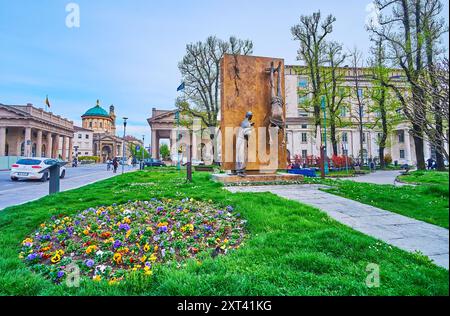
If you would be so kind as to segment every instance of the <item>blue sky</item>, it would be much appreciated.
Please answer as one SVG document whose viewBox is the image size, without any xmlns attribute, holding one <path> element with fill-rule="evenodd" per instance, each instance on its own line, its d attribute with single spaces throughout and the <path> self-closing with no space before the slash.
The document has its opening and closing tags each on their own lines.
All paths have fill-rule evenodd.
<svg viewBox="0 0 450 316">
<path fill-rule="evenodd" d="M 146 121 L 154 107 L 172 110 L 177 93 L 176 89 L 180 82 L 180 76 L 177 66 L 178 61 L 183 57 L 187 43 L 204 39 L 211 34 L 226 39 L 231 35 L 254 41 L 254 55 L 284 57 L 287 64 L 295 64 L 298 45 L 292 38 L 290 27 L 297 23 L 301 14 L 309 14 L 319 9 L 325 14 L 333 13 L 337 19 L 332 39 L 342 42 L 349 49 L 356 45 L 367 53 L 370 44 L 364 26 L 368 0 L 192 0 L 113 0 L 77 0 L 73 1 L 55 0 L 0 0 L 0 104 L 22 104 L 31 103 L 42 108 L 47 93 L 52 104 L 52 111 L 70 119 L 79 124 L 81 115 L 99 99 L 104 108 L 114 103 L 118 117 L 126 116 L 130 118 L 129 131 L 140 139 L 144 133 L 149 142 L 149 128 Z M 65 7 L 72 1 L 80 6 L 80 28 L 67 28 L 65 22 L 67 14 Z M 446 19 L 448 22 L 448 1 L 444 1 L 446 8 Z M 448 40 L 443 44 L 448 48 Z"/>
</svg>

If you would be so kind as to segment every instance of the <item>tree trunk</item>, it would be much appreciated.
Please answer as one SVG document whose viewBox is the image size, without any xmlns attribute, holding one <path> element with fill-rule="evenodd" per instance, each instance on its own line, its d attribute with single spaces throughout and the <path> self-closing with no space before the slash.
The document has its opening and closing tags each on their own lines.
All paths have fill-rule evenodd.
<svg viewBox="0 0 450 316">
<path fill-rule="evenodd" d="M 424 156 L 424 142 L 422 136 L 418 136 L 423 134 L 422 133 L 422 127 L 417 124 L 413 124 L 413 129 L 414 133 L 413 137 L 414 141 L 416 155 L 417 165 L 417 169 L 420 170 L 426 170 L 426 168 Z"/>
<path fill-rule="evenodd" d="M 333 119 L 331 119 L 330 122 L 330 134 L 332 145 L 333 154 L 334 156 L 338 156 L 338 145 L 336 135 L 336 125 Z"/>
<path fill-rule="evenodd" d="M 418 88 L 413 88 L 412 92 L 415 108 L 413 115 L 414 117 L 413 122 L 413 136 L 414 140 L 416 157 L 417 167 L 418 170 L 426 170 L 426 166 L 425 162 L 424 153 L 423 129 L 422 118 L 424 116 L 422 112 L 424 111 L 422 103 L 424 99 L 423 92 L 418 90 Z M 410 150 L 410 148 L 407 149 Z"/>
<path fill-rule="evenodd" d="M 384 151 L 385 153 L 385 147 L 380 145 L 379 150 L 380 167 L 381 169 L 385 169 L 386 166 L 384 156 L 385 156 Z"/>
</svg>

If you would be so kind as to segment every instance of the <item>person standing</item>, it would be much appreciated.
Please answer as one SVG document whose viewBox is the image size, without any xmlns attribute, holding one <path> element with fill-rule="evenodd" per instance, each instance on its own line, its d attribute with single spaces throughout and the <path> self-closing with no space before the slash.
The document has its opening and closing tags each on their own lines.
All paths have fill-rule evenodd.
<svg viewBox="0 0 450 316">
<path fill-rule="evenodd" d="M 427 168 L 428 170 L 432 170 L 434 162 L 433 158 L 430 157 L 427 161 Z"/>
<path fill-rule="evenodd" d="M 117 157 L 116 156 L 113 160 L 112 164 L 113 166 L 113 172 L 116 173 L 117 173 L 117 170 L 119 165 Z"/>
</svg>

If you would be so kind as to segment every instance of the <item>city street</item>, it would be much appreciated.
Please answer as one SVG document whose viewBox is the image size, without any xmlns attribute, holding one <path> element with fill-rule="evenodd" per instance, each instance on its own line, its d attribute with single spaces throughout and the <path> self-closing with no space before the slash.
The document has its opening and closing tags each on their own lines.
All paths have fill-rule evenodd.
<svg viewBox="0 0 450 316">
<path fill-rule="evenodd" d="M 0 211 L 7 207 L 21 204 L 38 199 L 48 194 L 49 186 L 49 182 L 31 181 L 23 181 L 13 182 L 10 178 L 9 171 L 0 171 Z M 61 180 L 61 191 L 64 191 L 77 188 L 93 182 L 94 182 L 112 177 L 115 175 L 112 171 L 106 171 L 106 165 L 102 164 L 96 165 L 80 166 L 76 168 L 67 168 L 65 178 Z M 125 166 L 125 171 L 128 172 L 135 170 Z M 121 167 L 120 165 L 116 175 L 121 174 Z"/>
</svg>

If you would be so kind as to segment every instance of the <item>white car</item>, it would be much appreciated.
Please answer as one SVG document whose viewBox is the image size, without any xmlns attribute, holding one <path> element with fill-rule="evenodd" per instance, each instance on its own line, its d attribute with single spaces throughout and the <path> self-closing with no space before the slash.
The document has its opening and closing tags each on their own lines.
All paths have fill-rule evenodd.
<svg viewBox="0 0 450 316">
<path fill-rule="evenodd" d="M 48 180 L 50 175 L 49 171 L 40 172 L 59 161 L 60 160 L 55 159 L 45 158 L 24 158 L 19 160 L 14 164 L 12 165 L 10 175 L 12 181 L 25 180 L 40 180 L 44 182 Z M 65 177 L 66 170 L 64 166 L 60 168 L 60 177 L 61 179 Z"/>
</svg>

